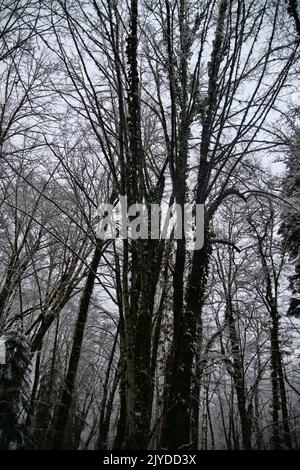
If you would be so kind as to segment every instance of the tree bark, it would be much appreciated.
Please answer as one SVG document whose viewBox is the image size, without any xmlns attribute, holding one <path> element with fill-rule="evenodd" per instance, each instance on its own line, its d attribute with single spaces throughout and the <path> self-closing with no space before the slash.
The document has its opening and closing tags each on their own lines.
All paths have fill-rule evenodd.
<svg viewBox="0 0 300 470">
<path fill-rule="evenodd" d="M 65 431 L 70 412 L 78 367 L 83 339 L 84 331 L 87 319 L 88 311 L 96 277 L 97 275 L 97 269 L 99 265 L 103 248 L 102 241 L 97 240 L 97 245 L 94 252 L 86 282 L 80 302 L 78 315 L 74 335 L 71 353 L 66 377 L 58 410 L 52 446 L 53 449 L 65 449 Z"/>
</svg>

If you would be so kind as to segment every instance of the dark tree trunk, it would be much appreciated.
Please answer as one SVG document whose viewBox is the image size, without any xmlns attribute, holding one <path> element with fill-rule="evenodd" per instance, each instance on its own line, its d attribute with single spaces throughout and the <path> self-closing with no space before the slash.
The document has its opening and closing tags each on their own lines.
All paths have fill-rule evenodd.
<svg viewBox="0 0 300 470">
<path fill-rule="evenodd" d="M 98 449 L 106 450 L 107 446 L 107 437 L 109 428 L 110 414 L 108 418 L 107 411 L 107 405 L 109 390 L 109 380 L 111 375 L 111 371 L 115 354 L 120 327 L 119 324 L 115 336 L 114 341 L 107 366 L 103 388 L 103 396 L 101 404 L 100 415 L 99 430 L 98 445 Z"/>
<path fill-rule="evenodd" d="M 191 441 L 191 433 L 190 419 L 192 411 L 191 392 L 192 370 L 196 342 L 200 340 L 197 336 L 197 324 L 201 317 L 201 313 L 204 302 L 209 255 L 210 251 L 208 239 L 206 240 L 203 248 L 194 252 L 193 262 L 186 295 L 186 311 L 184 317 L 181 314 L 181 320 L 178 324 L 177 328 L 178 334 L 174 338 L 174 349 L 173 370 L 171 376 L 171 382 L 166 423 L 166 448 L 175 449 L 182 446 L 193 446 L 196 444 Z"/>
<path fill-rule="evenodd" d="M 65 444 L 64 440 L 64 436 L 70 412 L 78 367 L 83 339 L 84 331 L 88 313 L 89 306 L 93 290 L 99 264 L 102 252 L 102 242 L 98 241 L 97 245 L 94 252 L 86 282 L 80 302 L 79 310 L 74 335 L 71 353 L 66 377 L 62 393 L 60 404 L 58 409 L 52 446 L 53 449 L 64 449 Z"/>
</svg>

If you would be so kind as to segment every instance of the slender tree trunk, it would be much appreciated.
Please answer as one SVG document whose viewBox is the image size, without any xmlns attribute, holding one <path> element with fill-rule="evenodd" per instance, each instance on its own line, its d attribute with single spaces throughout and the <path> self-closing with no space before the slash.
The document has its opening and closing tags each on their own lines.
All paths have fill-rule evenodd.
<svg viewBox="0 0 300 470">
<path fill-rule="evenodd" d="M 279 348 L 279 362 L 278 366 L 279 380 L 280 389 L 281 403 L 281 407 L 283 422 L 283 428 L 285 445 L 286 445 L 288 449 L 291 449 L 292 447 L 291 432 L 289 424 L 289 417 L 287 401 L 286 386 L 285 388 L 284 374 L 282 361 L 281 352 Z"/>
<path fill-rule="evenodd" d="M 76 375 L 77 373 L 86 321 L 90 302 L 93 290 L 99 264 L 102 252 L 102 242 L 98 241 L 95 249 L 84 289 L 80 302 L 79 310 L 75 329 L 71 353 L 65 381 L 63 388 L 60 404 L 58 409 L 53 441 L 52 446 L 53 449 L 64 449 L 65 443 L 65 431 L 69 416 L 72 402 L 72 398 L 75 386 Z"/>
<path fill-rule="evenodd" d="M 228 311 L 228 321 L 229 333 L 233 358 L 234 374 L 233 378 L 237 399 L 239 414 L 241 423 L 243 443 L 245 449 L 251 449 L 251 420 L 248 413 L 246 402 L 246 398 L 245 381 L 241 354 L 238 335 L 236 329 L 235 322 L 232 309 L 231 300 Z"/>
<path fill-rule="evenodd" d="M 116 349 L 120 326 L 119 328 L 119 324 L 116 332 L 112 349 L 110 355 L 106 370 L 105 379 L 103 389 L 103 396 L 101 404 L 100 415 L 99 429 L 98 446 L 99 449 L 106 449 L 107 443 L 108 428 L 107 423 L 107 403 L 109 388 L 109 381 L 114 358 Z"/>
<path fill-rule="evenodd" d="M 277 324 L 277 319 L 274 319 L 273 324 L 271 330 L 271 371 L 272 393 L 272 418 L 273 422 L 272 431 L 272 444 L 274 450 L 281 449 L 280 440 L 279 420 L 280 404 L 279 390 L 278 373 L 278 363 Z"/>
<path fill-rule="evenodd" d="M 281 449 L 280 428 L 279 420 L 280 418 L 280 410 L 282 415 L 283 438 L 286 447 L 290 449 L 292 445 L 288 418 L 289 416 L 287 406 L 287 399 L 283 373 L 283 369 L 279 339 L 279 325 L 277 308 L 272 312 L 271 341 L 271 367 L 272 389 L 273 400 L 272 405 L 273 429 L 273 449 Z"/>
</svg>

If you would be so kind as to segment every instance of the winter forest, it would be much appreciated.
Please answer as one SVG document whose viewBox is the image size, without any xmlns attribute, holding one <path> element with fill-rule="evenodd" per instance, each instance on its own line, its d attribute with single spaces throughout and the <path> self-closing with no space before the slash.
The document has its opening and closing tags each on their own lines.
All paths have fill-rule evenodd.
<svg viewBox="0 0 300 470">
<path fill-rule="evenodd" d="M 300 449 L 300 7 L 295 0 L 0 0 L 0 449 L 71 450 L 138 449 L 263 450 Z M 99 205 L 106 203 L 116 207 L 122 195 L 127 197 L 128 205 L 137 204 L 166 206 L 203 205 L 203 247 L 190 251 L 185 235 L 176 238 L 174 225 L 168 237 L 99 237 Z"/>
</svg>

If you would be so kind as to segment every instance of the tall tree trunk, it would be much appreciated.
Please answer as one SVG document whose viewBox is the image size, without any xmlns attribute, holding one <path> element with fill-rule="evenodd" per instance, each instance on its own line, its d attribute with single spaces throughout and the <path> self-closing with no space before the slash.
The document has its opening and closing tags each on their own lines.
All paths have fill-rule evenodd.
<svg viewBox="0 0 300 470">
<path fill-rule="evenodd" d="M 100 415 L 99 429 L 98 444 L 98 449 L 106 449 L 107 445 L 108 426 L 107 423 L 107 405 L 109 389 L 109 380 L 111 375 L 111 371 L 115 354 L 120 327 L 120 324 L 119 324 L 116 332 L 113 345 L 108 362 L 106 370 L 105 379 L 103 387 L 103 396 L 101 404 Z"/>
<path fill-rule="evenodd" d="M 238 335 L 236 329 L 235 322 L 233 314 L 232 308 L 228 314 L 228 321 L 230 341 L 231 345 L 231 349 L 233 357 L 233 361 L 234 373 L 233 377 L 236 394 L 239 413 L 241 424 L 243 444 L 245 449 L 247 450 L 251 449 L 251 419 L 248 413 L 246 401 L 246 397 L 245 380 L 242 359 Z"/>
<path fill-rule="evenodd" d="M 192 404 L 191 399 L 192 368 L 195 355 L 195 337 L 204 301 L 208 266 L 211 249 L 208 233 L 209 220 L 205 220 L 206 225 L 204 245 L 201 249 L 193 251 L 192 266 L 188 279 L 185 300 L 186 305 L 183 309 L 183 271 L 185 267 L 185 246 L 184 239 L 179 241 L 177 248 L 173 287 L 174 285 L 174 329 L 173 352 L 174 356 L 168 407 L 166 411 L 166 447 L 170 449 L 191 447 L 195 444 L 191 441 L 191 425 L 190 421 Z M 223 32 L 228 4 L 227 0 L 223 0 L 220 4 L 215 36 L 211 58 L 207 100 L 208 104 L 204 119 L 202 131 L 196 193 L 196 204 L 204 204 L 207 196 L 206 192 L 211 169 L 208 159 L 213 120 L 218 96 L 217 90 L 218 74 L 222 58 Z M 181 40 L 180 69 L 181 104 L 180 121 L 178 136 L 179 154 L 178 159 L 175 189 L 176 202 L 183 204 L 185 200 L 185 177 L 190 121 L 186 110 L 187 100 L 187 56 L 189 51 L 188 32 L 186 13 L 186 1 L 180 0 L 180 36 Z"/>
<path fill-rule="evenodd" d="M 281 448 L 280 441 L 279 419 L 280 405 L 279 389 L 278 374 L 278 355 L 277 332 L 277 318 L 275 317 L 272 322 L 271 335 L 271 371 L 272 393 L 272 418 L 273 422 L 272 431 L 272 447 L 276 450 Z"/>
<path fill-rule="evenodd" d="M 75 387 L 75 383 L 81 351 L 85 326 L 87 318 L 89 306 L 97 273 L 97 269 L 99 265 L 101 257 L 103 244 L 102 241 L 97 240 L 97 245 L 94 252 L 86 282 L 80 302 L 78 315 L 74 335 L 70 358 L 65 381 L 63 388 L 60 404 L 58 409 L 53 441 L 52 446 L 53 449 L 64 449 L 65 443 L 65 431 L 69 416 L 72 402 L 72 398 Z"/>
<path fill-rule="evenodd" d="M 278 313 L 275 307 L 272 315 L 271 338 L 271 367 L 272 389 L 273 400 L 272 405 L 273 429 L 273 445 L 274 449 L 281 449 L 280 428 L 279 422 L 280 410 L 282 415 L 283 438 L 286 447 L 291 449 L 292 445 L 288 418 L 289 416 L 287 406 L 287 400 L 285 384 L 284 380 L 282 360 L 279 339 L 279 330 Z"/>
<path fill-rule="evenodd" d="M 288 418 L 287 399 L 283 373 L 282 356 L 279 338 L 279 316 L 277 299 L 278 285 L 278 277 L 272 279 L 266 256 L 263 248 L 263 238 L 256 232 L 258 243 L 258 247 L 262 266 L 264 270 L 266 287 L 265 300 L 268 306 L 271 319 L 270 337 L 271 347 L 271 372 L 272 394 L 272 418 L 273 422 L 272 433 L 272 445 L 274 449 L 279 449 L 282 447 L 280 425 L 280 412 L 281 410 L 283 421 L 283 439 L 286 447 L 291 448 L 292 446 Z"/>
</svg>

